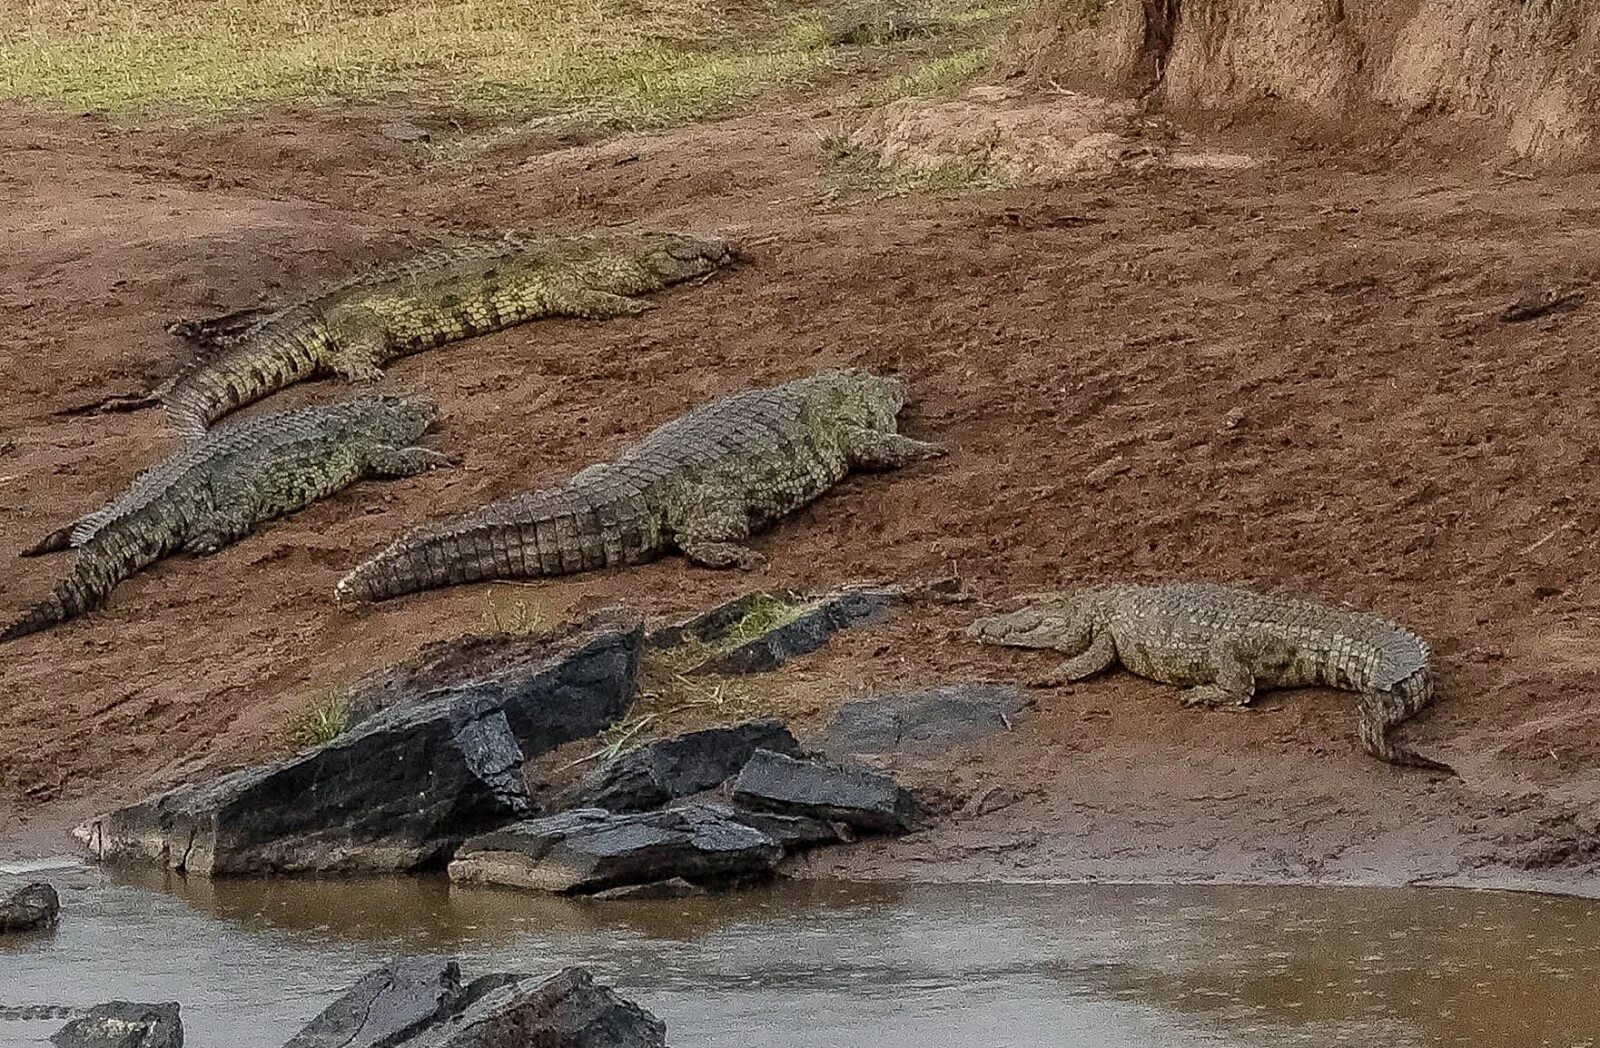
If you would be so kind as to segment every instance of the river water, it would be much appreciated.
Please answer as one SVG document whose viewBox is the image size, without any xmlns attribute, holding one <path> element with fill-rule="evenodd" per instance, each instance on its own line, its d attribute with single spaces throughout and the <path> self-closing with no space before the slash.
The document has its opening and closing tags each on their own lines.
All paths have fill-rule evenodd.
<svg viewBox="0 0 1600 1048">
<path fill-rule="evenodd" d="M 580 963 L 664 1019 L 674 1048 L 1037 1048 L 1044 1045 L 1119 1048 L 1338 1046 L 1518 1048 L 1600 1046 L 1600 903 L 1555 897 L 1450 890 L 1086 885 L 881 886 L 795 883 L 726 896 L 659 901 L 581 902 L 498 890 L 453 888 L 439 880 L 194 882 L 79 867 L 45 873 L 63 892 L 63 920 L 52 934 L 0 941 L 0 1004 L 90 1003 L 112 998 L 181 1002 L 189 1048 L 276 1048 L 363 972 L 397 953 L 446 953 L 459 957 L 468 976 L 491 970 L 548 971 Z M 0 1046 L 44 1045 L 58 1022 L 0 1021 Z M 0 875 L 0 888 L 28 878 Z"/>
</svg>

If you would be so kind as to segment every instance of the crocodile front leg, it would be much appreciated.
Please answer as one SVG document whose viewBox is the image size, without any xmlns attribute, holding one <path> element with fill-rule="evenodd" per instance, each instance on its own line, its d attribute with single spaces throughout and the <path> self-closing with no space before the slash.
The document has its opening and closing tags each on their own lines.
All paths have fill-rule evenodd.
<svg viewBox="0 0 1600 1048">
<path fill-rule="evenodd" d="M 599 320 L 644 314 L 654 308 L 651 304 L 628 296 L 586 288 L 564 289 L 556 295 L 557 311 L 562 314 L 582 319 Z"/>
<path fill-rule="evenodd" d="M 677 547 L 692 563 L 704 567 L 720 569 L 733 568 L 751 569 L 763 560 L 758 553 L 742 543 L 750 534 L 748 511 L 743 496 L 729 487 L 722 485 L 708 485 L 691 494 L 679 509 L 668 514 L 668 521 Z"/>
<path fill-rule="evenodd" d="M 1037 678 L 1033 683 L 1043 687 L 1052 687 L 1085 679 L 1110 669 L 1117 661 L 1115 640 L 1109 629 L 1098 629 L 1094 634 L 1087 648 L 1058 665 L 1055 669 Z"/>
<path fill-rule="evenodd" d="M 940 444 L 916 440 L 897 433 L 867 433 L 856 447 L 851 457 L 852 464 L 862 471 L 885 471 L 903 468 L 917 462 L 946 455 L 948 451 Z"/>
<path fill-rule="evenodd" d="M 430 448 L 417 446 L 407 447 L 379 446 L 368 453 L 366 473 L 375 477 L 392 479 L 415 476 L 433 469 L 450 467 L 456 464 L 454 457 Z"/>
</svg>

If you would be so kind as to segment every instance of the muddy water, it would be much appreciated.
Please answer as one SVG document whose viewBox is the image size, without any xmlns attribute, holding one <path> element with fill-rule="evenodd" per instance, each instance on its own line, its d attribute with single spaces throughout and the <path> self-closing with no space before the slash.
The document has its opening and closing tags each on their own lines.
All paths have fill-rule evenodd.
<svg viewBox="0 0 1600 1048">
<path fill-rule="evenodd" d="M 459 955 L 470 974 L 491 968 L 544 971 L 575 963 L 589 967 L 664 1018 L 677 1048 L 750 1048 L 754 1046 L 924 1048 L 1255 1046 L 1595 1046 L 1600 1036 L 1600 903 L 1559 898 L 1434 890 L 1084 886 L 872 887 L 800 884 L 720 898 L 593 904 L 488 890 L 461 891 L 433 881 L 262 883 L 110 879 L 99 871 L 80 868 L 47 874 L 63 888 L 64 919 L 57 932 L 0 944 L 0 1004 L 91 1002 L 111 998 L 181 1001 L 191 1048 L 277 1047 L 360 973 L 398 951 Z M 0 1045 L 42 1044 L 58 1023 L 0 1022 Z"/>
</svg>

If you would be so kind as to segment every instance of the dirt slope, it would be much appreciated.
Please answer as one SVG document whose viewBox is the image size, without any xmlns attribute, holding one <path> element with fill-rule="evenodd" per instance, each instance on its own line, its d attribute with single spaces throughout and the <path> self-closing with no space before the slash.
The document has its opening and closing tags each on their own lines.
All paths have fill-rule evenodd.
<svg viewBox="0 0 1600 1048">
<path fill-rule="evenodd" d="M 951 458 L 891 477 L 858 477 L 758 542 L 769 565 L 751 576 L 700 572 L 678 561 L 514 591 L 549 617 L 621 598 L 656 610 L 700 605 L 755 585 L 826 586 L 851 578 L 962 575 L 975 603 L 927 606 L 807 661 L 817 711 L 864 689 L 962 676 L 1015 677 L 1044 667 L 1048 658 L 969 647 L 956 633 L 979 609 L 1010 594 L 1095 578 L 1228 578 L 1378 608 L 1420 629 L 1438 649 L 1441 701 L 1410 737 L 1463 771 L 1461 784 L 1393 771 L 1356 752 L 1349 698 L 1308 691 L 1248 717 L 1177 710 L 1171 690 L 1121 676 L 1043 694 L 1033 719 L 943 780 L 957 794 L 1001 785 L 1015 797 L 990 815 L 849 860 L 855 873 L 1395 878 L 1460 873 L 1526 860 L 1579 865 L 1600 792 L 1598 756 L 1600 456 L 1596 451 L 1600 303 L 1526 324 L 1500 324 L 1495 312 L 1530 287 L 1594 275 L 1600 179 L 1582 174 L 1511 180 L 1478 168 L 1371 171 L 1357 159 L 1281 150 L 1251 172 L 1179 172 L 940 198 L 833 199 L 824 188 L 816 139 L 828 120 L 800 110 L 600 145 L 557 148 L 535 133 L 439 156 L 374 135 L 375 114 L 281 115 L 205 132 L 144 130 L 0 109 L 0 177 L 12 206 L 0 218 L 0 314 L 0 549 L 17 549 L 112 494 L 171 443 L 154 413 L 55 418 L 58 411 L 158 376 L 178 352 L 161 327 L 168 317 L 270 298 L 446 229 L 567 229 L 621 221 L 732 231 L 752 244 L 748 263 L 702 286 L 671 291 L 646 318 L 602 324 L 544 322 L 397 363 L 384 384 L 439 395 L 448 414 L 436 443 L 465 457 L 460 470 L 354 488 L 208 560 L 175 559 L 120 587 L 107 611 L 0 651 L 0 837 L 55 848 L 70 817 L 198 767 L 260 757 L 281 745 L 283 719 L 311 695 L 483 621 L 484 587 L 436 593 L 353 614 L 335 611 L 329 593 L 343 569 L 409 524 L 560 477 L 712 395 L 829 365 L 860 364 L 902 373 L 913 393 L 904 428 L 951 444 Z M 10 561 L 0 613 L 16 613 L 51 585 L 60 561 Z M 271 407 L 342 391 L 322 384 L 276 399 Z"/>
<path fill-rule="evenodd" d="M 1339 133 L 1387 137 L 1428 118 L 1445 117 L 1461 149 L 1503 151 L 1538 160 L 1592 161 L 1600 138 L 1600 73 L 1600 8 L 1583 0 L 1531 3 L 1491 0 L 1122 0 L 1091 6 L 1079 0 L 1036 0 L 1013 36 L 1010 61 L 1046 81 L 1088 78 L 1152 93 L 1152 100 L 1175 111 L 1252 109 L 1314 121 Z"/>
</svg>

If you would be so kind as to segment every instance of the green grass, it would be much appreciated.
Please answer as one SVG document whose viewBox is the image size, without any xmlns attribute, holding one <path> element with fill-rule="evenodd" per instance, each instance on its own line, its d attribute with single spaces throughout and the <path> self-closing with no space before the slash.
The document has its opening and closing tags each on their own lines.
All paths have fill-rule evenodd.
<svg viewBox="0 0 1600 1048">
<path fill-rule="evenodd" d="M 770 15 L 745 32 L 727 23 L 719 5 L 703 0 L 117 0 L 0 0 L 0 95 L 120 112 L 161 105 L 213 113 L 276 100 L 372 97 L 398 91 L 422 93 L 445 103 L 502 114 L 575 114 L 593 122 L 650 127 L 688 121 L 745 94 L 818 68 L 830 60 L 799 31 Z"/>
<path fill-rule="evenodd" d="M 290 726 L 292 736 L 296 744 L 301 747 L 317 746 L 330 741 L 342 734 L 349 727 L 349 693 L 336 689 L 308 701 L 304 709 L 292 718 Z"/>
<path fill-rule="evenodd" d="M 926 60 L 904 74 L 872 87 L 863 100 L 873 104 L 882 104 L 908 97 L 935 97 L 952 95 L 968 84 L 987 68 L 995 56 L 995 50 L 987 45 L 965 49 Z"/>
</svg>

